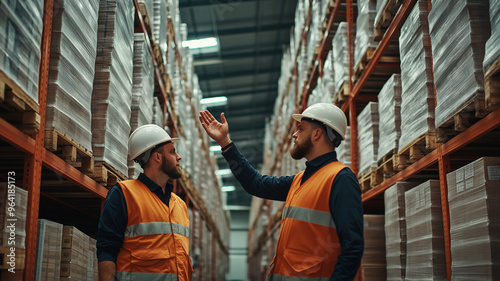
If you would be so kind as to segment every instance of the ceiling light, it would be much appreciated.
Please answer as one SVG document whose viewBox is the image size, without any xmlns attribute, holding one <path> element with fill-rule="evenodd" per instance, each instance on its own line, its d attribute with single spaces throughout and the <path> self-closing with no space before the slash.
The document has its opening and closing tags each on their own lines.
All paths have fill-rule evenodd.
<svg viewBox="0 0 500 281">
<path fill-rule="evenodd" d="M 216 38 L 214 37 L 208 37 L 210 38 L 197 39 L 184 41 L 182 42 L 182 46 L 185 47 L 192 49 L 196 49 L 203 48 L 213 47 L 218 45 L 218 42 Z"/>
<path fill-rule="evenodd" d="M 226 105 L 227 103 L 227 97 L 223 96 L 218 96 L 220 97 L 216 97 L 204 98 L 200 100 L 201 104 L 207 106 L 207 107 L 214 106 Z"/>
<path fill-rule="evenodd" d="M 210 146 L 209 148 L 210 152 L 220 152 L 221 148 L 219 145 L 213 145 L 215 146 Z"/>
<path fill-rule="evenodd" d="M 218 176 L 224 176 L 231 175 L 231 173 L 232 173 L 230 169 L 218 169 L 220 170 L 216 170 L 215 173 Z"/>
<path fill-rule="evenodd" d="M 235 189 L 235 186 L 222 186 L 221 189 L 222 192 L 228 192 L 235 191 L 236 187 Z"/>
</svg>

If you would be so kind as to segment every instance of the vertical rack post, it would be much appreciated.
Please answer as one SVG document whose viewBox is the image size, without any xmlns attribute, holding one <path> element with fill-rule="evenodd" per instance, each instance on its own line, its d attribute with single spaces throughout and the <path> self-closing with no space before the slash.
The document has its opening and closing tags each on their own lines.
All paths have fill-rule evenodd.
<svg viewBox="0 0 500 281">
<path fill-rule="evenodd" d="M 450 225 L 450 219 L 448 197 L 447 174 L 450 173 L 450 163 L 449 154 L 443 154 L 442 144 L 438 143 L 437 145 L 439 172 L 440 185 L 441 201 L 443 220 L 444 240 L 445 252 L 446 264 L 447 280 L 451 280 L 451 248 Z"/>
<path fill-rule="evenodd" d="M 35 140 L 35 147 L 34 154 L 27 154 L 25 159 L 24 178 L 23 187 L 28 190 L 28 209 L 26 223 L 26 255 L 24 276 L 24 280 L 34 280 L 35 259 L 39 208 L 41 175 L 44 147 L 45 114 L 48 82 L 52 24 L 53 6 L 53 0 L 45 0 L 44 4 L 43 19 L 43 26 L 41 46 L 41 53 L 38 92 L 40 117 L 40 132 L 34 136 Z"/>
</svg>

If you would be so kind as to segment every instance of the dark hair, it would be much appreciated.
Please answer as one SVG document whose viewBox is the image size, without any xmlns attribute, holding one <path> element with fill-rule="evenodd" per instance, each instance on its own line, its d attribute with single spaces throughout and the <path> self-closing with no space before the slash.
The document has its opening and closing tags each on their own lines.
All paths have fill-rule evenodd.
<svg viewBox="0 0 500 281">
<path fill-rule="evenodd" d="M 329 138 L 328 133 L 328 128 L 333 133 L 335 137 L 332 141 L 335 147 L 338 147 L 340 144 L 343 138 L 341 136 L 337 131 L 332 129 L 322 122 L 317 120 L 305 117 L 304 117 L 300 120 L 305 121 L 315 124 L 321 128 L 324 132 L 327 137 Z"/>
</svg>

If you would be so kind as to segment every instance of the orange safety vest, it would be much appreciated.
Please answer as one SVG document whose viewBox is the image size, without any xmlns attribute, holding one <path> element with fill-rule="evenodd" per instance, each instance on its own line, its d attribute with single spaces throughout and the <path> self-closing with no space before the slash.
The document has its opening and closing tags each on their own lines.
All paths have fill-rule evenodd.
<svg viewBox="0 0 500 281">
<path fill-rule="evenodd" d="M 189 218 L 186 205 L 183 200 L 172 192 L 168 207 L 145 185 L 138 180 L 127 180 L 119 183 L 121 187 L 127 204 L 128 222 L 123 243 L 118 255 L 116 265 L 116 280 L 142 280 L 146 281 L 159 280 L 165 281 L 169 280 L 190 281 L 192 277 L 192 264 L 189 255 Z"/>
<path fill-rule="evenodd" d="M 332 185 L 337 173 L 348 166 L 336 161 L 326 165 L 315 173 L 301 185 L 304 170 L 295 176 L 287 196 L 282 216 L 282 223 L 275 256 L 270 266 L 272 267 L 267 279 L 269 281 L 328 281 L 333 273 L 340 251 L 340 245 L 335 225 L 330 212 L 329 201 Z"/>
</svg>

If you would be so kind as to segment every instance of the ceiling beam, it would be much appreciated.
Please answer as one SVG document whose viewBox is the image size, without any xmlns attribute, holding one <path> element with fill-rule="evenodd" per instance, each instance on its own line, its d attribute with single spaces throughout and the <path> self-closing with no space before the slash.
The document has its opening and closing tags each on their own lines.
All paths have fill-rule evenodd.
<svg viewBox="0 0 500 281">
<path fill-rule="evenodd" d="M 196 38 L 190 37 L 189 40 L 193 39 L 209 37 L 217 36 L 219 37 L 238 35 L 253 33 L 273 31 L 286 29 L 289 30 L 294 23 L 287 23 L 285 24 L 264 25 L 259 27 L 255 26 L 229 29 L 218 29 L 215 35 L 213 31 L 201 31 L 196 33 Z"/>
<path fill-rule="evenodd" d="M 228 0 L 224 1 L 216 0 L 210 0 L 188 1 L 182 0 L 184 1 L 179 1 L 179 7 L 180 9 L 185 8 L 193 8 L 198 7 L 211 6 L 223 8 L 226 7 L 226 9 L 233 9 L 240 5 L 242 3 L 249 3 L 261 1 L 270 1 L 268 0 Z"/>
<path fill-rule="evenodd" d="M 221 75 L 223 74 L 217 74 L 199 75 L 198 77 L 199 81 L 223 79 L 239 78 L 240 77 L 257 75 L 264 74 L 276 73 L 277 71 L 278 73 L 282 70 L 279 68 L 269 68 L 267 69 L 261 69 L 256 74 L 254 69 L 253 69 L 242 71 L 238 71 Z"/>
</svg>

